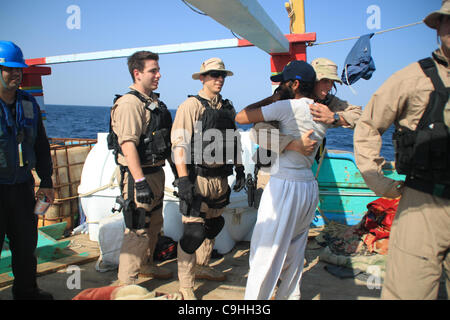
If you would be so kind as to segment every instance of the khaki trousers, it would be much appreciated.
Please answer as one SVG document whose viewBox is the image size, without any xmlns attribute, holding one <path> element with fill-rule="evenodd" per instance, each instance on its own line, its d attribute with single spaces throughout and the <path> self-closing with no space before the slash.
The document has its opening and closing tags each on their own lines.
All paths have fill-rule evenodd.
<svg viewBox="0 0 450 320">
<path fill-rule="evenodd" d="M 381 299 L 406 299 L 411 300 L 436 299 L 438 295 L 439 284 L 442 272 L 445 272 L 447 294 L 450 294 L 450 257 L 449 253 L 450 243 L 450 200 L 437 197 L 405 187 L 402 196 L 391 231 L 384 284 L 381 295 Z"/>
<path fill-rule="evenodd" d="M 125 229 L 122 246 L 119 259 L 119 263 L 118 278 L 121 284 L 134 284 L 137 278 L 142 264 L 153 262 L 153 254 L 158 239 L 158 235 L 162 229 L 163 223 L 162 207 L 152 212 L 150 218 L 146 217 L 146 222 L 149 222 L 149 227 L 145 229 L 132 230 L 127 228 Z M 162 167 L 158 172 L 147 175 L 145 177 L 155 197 L 150 204 L 140 203 L 135 200 L 137 208 L 143 207 L 147 212 L 151 211 L 157 206 L 163 203 L 164 191 L 165 175 Z M 128 199 L 128 173 L 126 172 L 124 176 L 124 186 L 123 195 L 124 199 Z"/>
<path fill-rule="evenodd" d="M 178 276 L 181 288 L 193 288 L 195 283 L 195 277 L 194 268 L 196 264 L 208 266 L 214 244 L 214 239 L 208 239 L 206 238 L 194 254 L 189 254 L 184 251 L 178 242 L 177 254 L 178 266 Z M 195 193 L 210 199 L 217 199 L 227 192 L 228 188 L 228 179 L 219 177 L 210 177 L 208 178 L 197 176 L 195 186 Z M 205 213 L 205 219 L 198 217 L 190 217 L 182 215 L 182 223 L 184 224 L 196 222 L 204 223 L 206 219 L 220 217 L 226 208 L 216 209 L 210 209 L 204 201 L 201 205 L 201 212 Z"/>
</svg>

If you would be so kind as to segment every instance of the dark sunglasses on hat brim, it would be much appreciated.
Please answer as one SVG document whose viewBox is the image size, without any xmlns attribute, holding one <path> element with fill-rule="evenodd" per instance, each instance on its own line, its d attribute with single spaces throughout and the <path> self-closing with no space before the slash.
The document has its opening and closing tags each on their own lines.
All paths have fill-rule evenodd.
<svg viewBox="0 0 450 320">
<path fill-rule="evenodd" d="M 227 76 L 227 72 L 223 71 L 211 71 L 204 74 L 207 75 L 208 75 L 213 78 L 217 78 L 221 77 L 226 78 Z"/>
</svg>

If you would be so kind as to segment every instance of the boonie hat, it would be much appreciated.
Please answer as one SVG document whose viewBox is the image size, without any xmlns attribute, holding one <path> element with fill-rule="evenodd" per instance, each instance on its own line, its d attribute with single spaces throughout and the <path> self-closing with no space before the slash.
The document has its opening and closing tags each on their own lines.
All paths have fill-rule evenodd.
<svg viewBox="0 0 450 320">
<path fill-rule="evenodd" d="M 442 3 L 441 9 L 437 11 L 435 11 L 431 13 L 423 20 L 425 24 L 431 28 L 436 29 L 437 29 L 441 15 L 450 15 L 450 0 L 443 0 Z"/>
<path fill-rule="evenodd" d="M 338 68 L 336 64 L 332 61 L 326 58 L 315 58 L 311 63 L 311 64 L 314 69 L 316 73 L 316 80 L 319 81 L 322 79 L 328 79 L 339 82 L 341 84 L 343 83 L 342 82 L 338 75 L 337 70 Z"/>
<path fill-rule="evenodd" d="M 316 78 L 316 74 L 313 67 L 305 61 L 299 60 L 295 60 L 290 62 L 284 67 L 282 72 L 278 74 L 274 75 L 270 77 L 271 81 L 276 82 L 281 82 L 291 80 L 299 80 L 307 82 L 315 82 Z"/>
<path fill-rule="evenodd" d="M 227 76 L 232 76 L 233 72 L 230 71 L 225 69 L 225 66 L 223 62 L 220 58 L 211 58 L 203 62 L 200 68 L 200 72 L 197 72 L 191 75 L 194 80 L 199 80 L 200 75 L 207 73 L 211 71 L 223 71 L 227 73 Z"/>
</svg>

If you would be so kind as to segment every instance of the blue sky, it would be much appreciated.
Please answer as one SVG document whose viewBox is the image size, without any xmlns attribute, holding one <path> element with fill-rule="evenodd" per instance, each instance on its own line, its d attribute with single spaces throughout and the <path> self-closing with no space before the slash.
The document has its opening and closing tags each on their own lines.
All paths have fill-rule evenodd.
<svg viewBox="0 0 450 320">
<path fill-rule="evenodd" d="M 20 0 L 2 2 L 0 14 L 0 39 L 13 41 L 21 47 L 27 59 L 66 54 L 222 39 L 229 39 L 235 37 L 230 31 L 210 18 L 193 12 L 180 0 L 132 0 L 126 1 L 86 0 Z M 174 109 L 190 94 L 196 94 L 201 87 L 201 82 L 192 80 L 191 75 L 199 70 L 201 62 L 211 57 L 220 57 L 235 76 L 227 78 L 222 95 L 232 100 L 238 111 L 247 105 L 271 94 L 270 56 L 256 47 L 249 47 L 160 55 L 161 78 L 158 90 L 169 108 Z M 317 43 L 358 36 L 420 21 L 429 13 L 440 8 L 441 0 L 340 0 L 305 0 L 306 32 L 317 32 Z M 115 93 L 126 93 L 131 81 L 126 65 L 126 58 L 108 60 L 52 65 L 52 75 L 43 78 L 45 104 L 85 105 L 90 106 L 110 106 Z M 415 26 L 374 36 L 371 41 L 372 55 L 377 69 L 370 80 L 360 80 L 352 86 L 356 95 L 348 87 L 338 85 L 337 96 L 354 104 L 364 106 L 379 86 L 393 73 L 411 63 L 427 56 L 438 46 L 436 31 L 422 24 Z M 356 40 L 316 46 L 307 48 L 307 62 L 319 57 L 326 57 L 336 62 L 341 74 L 344 61 Z M 289 33 L 289 20 L 284 6 L 285 0 L 259 0 L 262 6 L 284 34 Z M 65 24 L 71 14 L 66 11 L 71 4 L 80 7 L 80 29 L 69 29 Z M 368 29 L 366 21 L 372 16 L 366 11 L 371 4 L 380 7 L 380 29 Z"/>
</svg>

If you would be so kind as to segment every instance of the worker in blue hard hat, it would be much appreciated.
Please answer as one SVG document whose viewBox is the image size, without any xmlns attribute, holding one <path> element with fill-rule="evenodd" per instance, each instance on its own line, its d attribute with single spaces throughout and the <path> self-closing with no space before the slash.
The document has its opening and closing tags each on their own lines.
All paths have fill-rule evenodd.
<svg viewBox="0 0 450 320">
<path fill-rule="evenodd" d="M 37 261 L 34 254 L 37 244 L 37 217 L 35 213 L 36 197 L 52 203 L 54 199 L 54 194 L 52 180 L 52 163 L 49 144 L 42 121 L 39 106 L 34 97 L 19 88 L 22 80 L 23 68 L 28 67 L 25 63 L 21 49 L 11 41 L 0 41 L 0 189 L 0 248 L 3 248 L 5 236 L 9 238 L 9 246 L 12 256 L 12 270 L 14 277 L 12 291 L 14 300 L 49 300 L 53 299 L 52 295 L 39 289 L 36 282 L 36 275 Z M 39 190 L 35 193 L 33 176 L 31 171 L 34 167 L 40 179 Z"/>
</svg>

